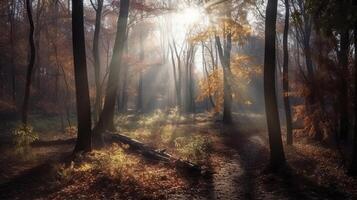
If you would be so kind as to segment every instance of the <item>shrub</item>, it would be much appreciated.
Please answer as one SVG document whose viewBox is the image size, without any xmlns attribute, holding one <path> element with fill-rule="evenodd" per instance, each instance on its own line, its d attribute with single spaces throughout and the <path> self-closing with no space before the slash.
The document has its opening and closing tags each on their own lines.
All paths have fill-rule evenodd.
<svg viewBox="0 0 357 200">
<path fill-rule="evenodd" d="M 198 136 L 184 137 L 179 137 L 175 139 L 175 145 L 179 154 L 185 159 L 189 159 L 197 162 L 201 162 L 205 160 L 207 158 L 209 149 L 210 147 L 210 140 L 206 137 L 200 136 L 196 135 Z"/>
</svg>

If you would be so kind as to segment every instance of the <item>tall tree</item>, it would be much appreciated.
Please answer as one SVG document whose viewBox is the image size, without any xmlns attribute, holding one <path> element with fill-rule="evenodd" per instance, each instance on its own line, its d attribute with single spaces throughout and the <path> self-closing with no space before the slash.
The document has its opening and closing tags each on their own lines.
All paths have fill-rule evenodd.
<svg viewBox="0 0 357 200">
<path fill-rule="evenodd" d="M 353 140 L 353 144 L 352 161 L 349 170 L 349 174 L 353 176 L 357 176 L 357 86 L 356 88 L 357 84 L 357 18 L 355 19 L 354 30 L 354 48 L 355 53 L 354 64 L 354 78 L 355 83 L 354 100 L 354 110 L 355 118 L 354 129 Z M 354 5 L 355 8 L 357 8 L 357 2 L 355 2 Z"/>
<path fill-rule="evenodd" d="M 139 74 L 138 92 L 137 99 L 137 106 L 136 108 L 138 112 L 141 112 L 143 108 L 143 69 L 140 69 Z M 143 62 L 145 57 L 144 44 L 144 30 L 145 29 L 141 28 L 139 30 L 139 59 L 142 64 Z M 140 18 L 142 22 L 143 20 L 144 10 L 140 10 Z M 142 0 L 140 3 L 144 4 L 143 3 L 146 1 Z"/>
<path fill-rule="evenodd" d="M 11 49 L 10 47 L 11 57 L 11 62 L 10 60 L 11 66 L 11 94 L 13 103 L 16 107 L 16 72 L 15 59 L 14 61 L 15 55 L 15 49 L 14 45 L 15 36 L 14 38 L 15 20 L 14 21 L 16 6 L 16 2 L 17 1 L 13 0 L 11 2 L 11 4 L 9 4 L 9 21 L 10 27 L 9 34 Z"/>
<path fill-rule="evenodd" d="M 339 13 L 337 20 L 340 24 L 337 25 L 340 33 L 340 47 L 338 53 L 338 61 L 340 69 L 340 76 L 339 74 L 340 79 L 339 92 L 338 98 L 340 107 L 339 127 L 340 139 L 346 140 L 348 136 L 349 126 L 349 121 L 348 102 L 349 104 L 348 95 L 348 81 L 349 71 L 348 66 L 349 62 L 348 59 L 350 42 L 349 39 L 349 23 L 341 23 L 342 22 L 348 22 L 349 8 L 350 4 L 350 0 L 342 0 L 338 1 L 337 12 Z"/>
<path fill-rule="evenodd" d="M 102 97 L 101 82 L 100 78 L 101 74 L 100 69 L 100 59 L 99 46 L 99 42 L 101 26 L 101 20 L 103 4 L 103 0 L 97 0 L 97 6 L 96 6 L 91 2 L 94 9 L 96 13 L 95 23 L 95 27 L 93 41 L 93 48 L 92 50 L 94 62 L 94 69 L 96 93 L 95 106 L 94 114 L 95 120 L 98 120 L 99 114 L 101 110 L 102 102 Z"/>
<path fill-rule="evenodd" d="M 182 106 L 182 94 L 181 96 L 182 88 L 182 76 L 181 63 L 181 59 L 177 49 L 175 41 L 173 39 L 173 46 L 169 45 L 170 50 L 171 54 L 171 58 L 173 70 L 173 74 L 175 89 L 176 93 L 177 105 L 180 112 L 181 112 Z M 175 63 L 175 55 L 177 60 Z M 177 67 L 175 66 L 177 65 Z M 177 61 L 177 64 L 176 63 Z"/>
<path fill-rule="evenodd" d="M 283 44 L 284 57 L 283 64 L 283 95 L 284 99 L 285 115 L 286 120 L 287 140 L 287 144 L 290 145 L 293 143 L 292 124 L 291 110 L 290 106 L 289 93 L 289 70 L 288 66 L 289 62 L 288 41 L 289 27 L 289 21 L 290 13 L 289 4 L 289 0 L 284 0 L 285 6 L 285 23 L 284 27 Z"/>
<path fill-rule="evenodd" d="M 22 109 L 22 122 L 25 126 L 27 125 L 28 113 L 29 99 L 31 87 L 32 79 L 32 74 L 34 66 L 35 58 L 36 54 L 34 38 L 34 25 L 32 13 L 32 0 L 26 0 L 26 9 L 30 27 L 29 35 L 30 55 L 29 62 L 27 70 L 26 79 L 25 91 L 23 104 Z"/>
<path fill-rule="evenodd" d="M 292 5 L 295 13 L 299 13 L 299 18 L 295 19 L 297 27 L 297 36 L 302 46 L 303 51 L 305 56 L 305 60 L 307 71 L 307 77 L 309 81 L 308 84 L 309 92 L 306 98 L 305 104 L 307 113 L 309 116 L 313 116 L 316 110 L 316 108 L 323 104 L 322 96 L 318 95 L 319 91 L 316 83 L 316 79 L 313 65 L 311 44 L 310 43 L 311 39 L 312 27 L 312 19 L 310 11 L 309 13 L 308 3 L 303 0 L 296 0 L 298 1 L 293 1 Z M 318 119 L 316 117 L 312 117 L 312 125 L 314 128 L 315 132 L 314 136 L 317 141 L 323 140 L 323 134 L 321 128 L 320 128 Z"/>
<path fill-rule="evenodd" d="M 223 112 L 223 123 L 227 124 L 231 124 L 232 122 L 232 91 L 230 83 L 231 75 L 230 63 L 232 44 L 232 37 L 231 33 L 227 33 L 224 37 L 224 44 L 225 44 L 223 48 L 219 37 L 215 36 L 216 43 L 220 60 L 222 65 L 223 70 L 224 88 L 224 93 Z"/>
<path fill-rule="evenodd" d="M 285 165 L 285 157 L 282 142 L 278 109 L 276 96 L 275 83 L 276 61 L 276 51 L 275 47 L 276 39 L 276 29 L 277 7 L 277 0 L 269 0 L 267 6 L 266 12 L 265 27 L 265 45 L 264 68 L 264 93 L 265 103 L 266 115 L 268 130 L 270 150 L 270 165 L 272 169 L 276 169 Z"/>
<path fill-rule="evenodd" d="M 106 130 L 115 130 L 113 119 L 114 121 L 114 116 L 115 104 L 118 91 L 118 87 L 121 62 L 123 54 L 124 47 L 126 39 L 127 26 L 129 10 L 129 0 L 120 0 L 120 10 L 119 16 L 117 22 L 117 31 L 114 46 L 113 53 L 109 68 L 109 75 L 104 104 L 103 110 L 100 115 L 99 120 L 94 129 L 93 132 L 95 138 L 94 143 L 99 147 L 103 145 L 102 132 Z"/>
<path fill-rule="evenodd" d="M 85 42 L 84 27 L 83 12 L 83 0 L 72 0 L 72 30 L 73 50 L 75 81 L 76 95 L 77 107 L 77 111 L 78 133 L 77 140 L 74 152 L 86 152 L 91 150 L 91 120 L 90 103 L 88 82 L 87 71 L 86 59 Z"/>
</svg>

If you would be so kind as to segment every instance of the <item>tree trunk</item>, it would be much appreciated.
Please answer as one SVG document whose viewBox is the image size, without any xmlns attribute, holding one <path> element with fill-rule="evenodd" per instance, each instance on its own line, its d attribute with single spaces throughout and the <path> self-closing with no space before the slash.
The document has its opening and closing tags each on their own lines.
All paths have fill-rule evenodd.
<svg viewBox="0 0 357 200">
<path fill-rule="evenodd" d="M 349 126 L 348 97 L 348 84 L 347 79 L 349 71 L 348 70 L 348 64 L 349 42 L 349 32 L 348 30 L 344 30 L 341 34 L 340 38 L 340 47 L 339 58 L 340 72 L 341 70 L 340 76 L 341 82 L 340 80 L 339 100 L 340 110 L 339 129 L 340 139 L 345 140 L 347 139 L 348 135 Z"/>
<path fill-rule="evenodd" d="M 114 126 L 114 117 L 115 103 L 118 91 L 119 78 L 121 61 L 123 53 L 126 37 L 126 33 L 127 25 L 129 10 L 129 0 L 121 0 L 120 3 L 120 13 L 117 22 L 117 32 L 114 45 L 113 54 L 109 68 L 109 75 L 104 104 L 103 109 L 99 118 L 99 120 L 94 129 L 93 132 L 95 139 L 94 141 L 96 146 L 101 147 L 103 144 L 102 133 L 106 130 L 111 130 L 115 129 Z"/>
<path fill-rule="evenodd" d="M 80 152 L 86 152 L 91 150 L 91 118 L 90 103 L 88 82 L 86 61 L 85 42 L 83 12 L 83 0 L 72 0 L 72 30 L 73 34 L 72 38 L 73 42 L 74 72 L 75 78 L 76 95 L 77 107 L 77 111 L 78 133 L 76 145 L 74 151 L 75 153 Z"/>
<path fill-rule="evenodd" d="M 306 107 L 308 115 L 312 117 L 312 123 L 315 131 L 315 135 L 314 136 L 315 140 L 319 141 L 323 139 L 323 135 L 319 125 L 319 119 L 316 118 L 313 113 L 314 113 L 318 106 L 317 95 L 318 94 L 314 72 L 313 65 L 311 48 L 310 43 L 312 26 L 311 17 L 305 10 L 306 10 L 306 5 L 303 5 L 303 1 L 299 0 L 300 7 L 304 10 L 303 17 L 304 21 L 303 36 L 303 45 L 305 57 L 306 66 L 308 75 L 309 83 L 309 87 L 310 91 L 308 96 L 306 98 Z"/>
<path fill-rule="evenodd" d="M 267 122 L 269 139 L 270 149 L 270 165 L 272 169 L 276 169 L 281 167 L 286 164 L 285 157 L 282 143 L 280 125 L 278 109 L 276 96 L 275 85 L 275 77 L 276 59 L 275 52 L 276 26 L 277 4 L 277 0 L 269 0 L 267 6 L 266 12 L 265 31 L 265 46 L 264 69 L 264 91 L 266 114 Z"/>
<path fill-rule="evenodd" d="M 203 70 L 205 73 L 207 80 L 207 82 L 209 90 L 209 101 L 213 109 L 215 106 L 215 104 L 212 97 L 210 89 L 211 87 L 210 88 L 209 73 L 207 68 L 207 64 L 205 56 L 205 52 L 204 49 L 205 47 L 202 41 L 202 54 L 203 66 Z M 213 55 L 212 50 L 209 50 L 210 55 L 211 57 L 212 65 L 214 65 L 214 59 Z M 207 48 L 208 50 L 208 47 Z M 214 69 L 214 66 L 213 67 Z"/>
<path fill-rule="evenodd" d="M 137 112 L 141 112 L 143 108 L 143 69 L 140 69 L 139 74 L 139 78 L 137 100 L 137 104 L 136 108 Z M 139 39 L 139 52 L 139 59 L 141 64 L 143 64 L 145 58 L 144 43 L 144 29 L 142 28 L 140 28 Z M 140 17 L 143 22 L 143 15 L 144 10 L 141 10 Z M 140 1 L 140 3 L 144 3 L 144 0 L 142 1 Z"/>
<path fill-rule="evenodd" d="M 143 108 L 143 73 L 141 70 L 139 73 L 139 81 L 138 88 L 137 103 L 137 112 L 141 112 Z"/>
<path fill-rule="evenodd" d="M 10 40 L 11 50 L 10 48 L 11 54 L 11 92 L 12 100 L 15 107 L 16 105 L 16 68 L 14 60 L 15 56 L 14 39 L 14 18 L 16 5 L 16 1 L 14 0 L 12 0 L 11 6 L 10 9 L 9 21 L 10 25 Z"/>
<path fill-rule="evenodd" d="M 100 62 L 99 43 L 101 24 L 101 19 L 103 3 L 103 0 L 98 0 L 97 3 L 97 7 L 95 8 L 96 14 L 95 27 L 93 41 L 93 48 L 92 50 L 94 62 L 94 71 L 95 79 L 96 93 L 95 106 L 94 115 L 95 121 L 97 121 L 101 110 L 102 104 L 102 92 L 101 88 L 100 71 Z"/>
<path fill-rule="evenodd" d="M 223 70 L 224 88 L 223 87 L 224 92 L 223 113 L 223 123 L 226 124 L 232 124 L 233 120 L 232 119 L 232 109 L 231 111 L 232 103 L 232 92 L 230 82 L 231 77 L 230 64 L 231 43 L 231 35 L 229 32 L 226 37 L 226 45 L 224 45 L 224 49 L 223 50 L 222 45 L 218 36 L 215 36 L 216 44 L 218 51 L 219 58 L 220 58 Z"/>
<path fill-rule="evenodd" d="M 36 54 L 35 61 L 35 66 L 36 66 L 34 74 L 35 78 L 35 82 L 34 84 L 37 89 L 37 90 L 41 90 L 41 71 L 40 73 L 41 67 L 40 47 L 41 35 L 41 20 L 40 22 L 42 6 L 41 4 L 41 0 L 38 0 L 37 3 L 36 14 L 35 21 L 36 29 L 34 33 L 35 43 L 35 48 L 37 52 Z M 57 4 L 56 1 L 55 4 Z M 56 17 L 56 16 L 57 15 L 53 16 Z"/>
<path fill-rule="evenodd" d="M 289 145 L 293 145 L 292 121 L 291 112 L 289 96 L 289 70 L 288 66 L 289 62 L 288 43 L 289 23 L 289 0 L 285 0 L 285 24 L 284 28 L 283 45 L 284 56 L 283 65 L 283 93 L 285 112 L 286 122 L 287 140 L 287 144 Z"/>
<path fill-rule="evenodd" d="M 34 24 L 32 14 L 32 1 L 30 0 L 26 0 L 26 8 L 29 22 L 30 26 L 29 36 L 30 52 L 30 58 L 27 70 L 26 78 L 26 82 L 24 98 L 22 110 L 22 122 L 26 127 L 27 123 L 28 113 L 29 99 L 31 87 L 32 77 L 33 67 L 34 69 L 35 55 L 36 57 L 34 38 Z"/>
<path fill-rule="evenodd" d="M 354 100 L 354 108 L 355 120 L 354 127 L 353 144 L 352 161 L 349 170 L 349 174 L 353 176 L 357 176 L 357 86 L 357 53 L 356 55 L 357 49 L 357 20 L 355 21 L 354 34 L 354 46 L 355 50 L 354 67 L 354 79 L 355 83 Z M 356 4 L 355 2 L 354 7 L 357 7 L 357 3 Z"/>
<path fill-rule="evenodd" d="M 173 74 L 175 82 L 176 97 L 177 101 L 177 106 L 180 113 L 182 110 L 182 100 L 181 93 L 182 88 L 181 83 L 182 83 L 182 79 L 181 60 L 174 40 L 173 42 L 172 48 L 171 45 L 169 47 L 171 51 L 171 57 L 173 68 Z M 176 71 L 175 56 L 176 54 L 177 64 L 177 69 Z"/>
</svg>

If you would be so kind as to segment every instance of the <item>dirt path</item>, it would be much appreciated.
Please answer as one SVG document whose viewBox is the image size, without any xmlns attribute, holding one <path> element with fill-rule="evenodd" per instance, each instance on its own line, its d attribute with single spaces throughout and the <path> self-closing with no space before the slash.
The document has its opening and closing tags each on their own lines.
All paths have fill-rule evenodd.
<svg viewBox="0 0 357 200">
<path fill-rule="evenodd" d="M 225 127 L 218 123 L 214 123 L 207 121 L 181 126 L 194 126 L 196 129 L 191 132 L 207 135 L 213 138 L 212 147 L 209 158 L 209 167 L 212 173 L 211 175 L 201 178 L 191 177 L 186 177 L 188 187 L 180 188 L 175 192 L 166 196 L 164 199 L 222 199 L 226 200 L 245 199 L 265 199 L 269 200 L 282 199 L 339 199 L 353 199 L 353 196 L 347 195 L 332 185 L 321 186 L 293 170 L 290 171 L 283 175 L 266 174 L 262 172 L 268 161 L 269 153 L 266 135 L 259 126 L 254 126 L 254 123 L 242 120 L 241 123 L 234 127 Z M 44 199 L 54 196 L 53 193 L 59 192 L 62 188 L 48 188 L 46 182 L 51 168 L 49 163 L 60 159 L 60 153 L 72 148 L 68 145 L 65 145 L 58 148 L 48 147 L 44 149 L 36 149 L 42 153 L 41 161 L 36 165 L 26 165 L 21 167 L 21 163 L 16 164 L 11 163 L 13 169 L 19 168 L 21 170 L 15 170 L 13 175 L 6 178 L 0 185 L 0 199 L 33 199 L 40 198 Z M 110 187 L 104 187 L 96 190 L 105 190 L 100 192 L 111 194 Z M 85 191 L 82 195 L 85 200 L 87 195 L 92 196 Z M 11 174 L 11 167 L 4 172 L 7 172 L 3 174 Z M 113 199 L 119 199 L 114 196 Z"/>
</svg>

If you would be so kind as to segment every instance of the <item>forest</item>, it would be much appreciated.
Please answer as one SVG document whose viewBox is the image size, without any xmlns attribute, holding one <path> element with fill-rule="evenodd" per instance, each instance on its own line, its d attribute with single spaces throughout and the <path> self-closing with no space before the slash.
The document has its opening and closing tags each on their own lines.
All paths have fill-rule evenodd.
<svg viewBox="0 0 357 200">
<path fill-rule="evenodd" d="M 180 199 L 184 200 L 225 199 L 309 200 L 324 199 L 357 199 L 357 0 L 90 0 L 0 0 L 0 199 L 18 200 L 43 199 L 130 199 L 134 200 Z"/>
</svg>

